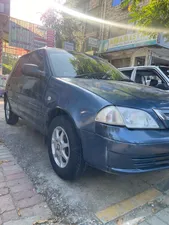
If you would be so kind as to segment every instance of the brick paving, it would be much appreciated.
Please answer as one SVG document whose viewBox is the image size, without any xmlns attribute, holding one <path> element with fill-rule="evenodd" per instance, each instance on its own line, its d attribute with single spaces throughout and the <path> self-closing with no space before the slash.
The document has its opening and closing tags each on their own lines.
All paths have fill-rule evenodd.
<svg viewBox="0 0 169 225">
<path fill-rule="evenodd" d="M 169 212 L 165 209 L 162 210 L 156 214 L 146 219 L 144 222 L 140 223 L 140 225 L 169 225 Z M 169 211 L 169 208 L 168 209 Z"/>
<path fill-rule="evenodd" d="M 42 196 L 36 193 L 35 189 L 34 189 L 33 185 L 16 161 L 8 149 L 4 145 L 0 144 L 0 225 L 21 225 L 44 224 L 57 224 L 56 219 L 52 214 L 51 210 L 49 209 Z"/>
</svg>

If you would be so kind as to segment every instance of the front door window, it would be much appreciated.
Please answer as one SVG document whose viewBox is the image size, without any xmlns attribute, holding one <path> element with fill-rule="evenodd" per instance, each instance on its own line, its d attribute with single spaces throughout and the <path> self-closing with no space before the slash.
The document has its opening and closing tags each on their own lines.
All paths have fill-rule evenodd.
<svg viewBox="0 0 169 225">
<path fill-rule="evenodd" d="M 165 85 L 165 82 L 154 69 L 149 69 L 145 70 L 144 68 L 144 70 L 138 69 L 136 72 L 135 82 L 141 84 L 148 86 L 150 86 L 159 88 Z M 162 87 L 161 89 L 163 89 Z"/>
</svg>

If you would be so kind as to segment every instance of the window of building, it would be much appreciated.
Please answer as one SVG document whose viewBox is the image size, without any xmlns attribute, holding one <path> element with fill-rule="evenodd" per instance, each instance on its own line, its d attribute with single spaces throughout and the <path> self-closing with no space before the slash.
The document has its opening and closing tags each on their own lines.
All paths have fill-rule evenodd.
<svg viewBox="0 0 169 225">
<path fill-rule="evenodd" d="M 130 65 L 130 58 L 123 58 L 121 59 L 115 59 L 111 60 L 111 64 L 117 68 L 125 67 L 129 67 Z"/>
<path fill-rule="evenodd" d="M 4 9 L 5 7 L 4 11 L 8 16 L 10 13 L 10 4 L 5 4 L 5 5 Z"/>
<path fill-rule="evenodd" d="M 81 3 L 77 8 L 78 11 L 84 13 L 88 12 L 89 8 L 89 2 L 87 1 L 88 2 L 85 1 Z"/>
<path fill-rule="evenodd" d="M 112 2 L 112 6 L 116 6 L 120 4 L 122 4 L 120 3 L 124 0 L 113 0 Z"/>
<path fill-rule="evenodd" d="M 5 11 L 5 7 L 4 3 L 0 3 L 0 13 L 4 13 Z"/>
<path fill-rule="evenodd" d="M 141 57 L 137 57 L 136 56 L 134 65 L 137 66 L 144 66 L 145 64 L 146 57 L 144 56 L 139 56 Z"/>
<path fill-rule="evenodd" d="M 98 7 L 96 8 L 95 8 L 91 10 L 89 10 L 91 11 L 87 13 L 90 15 L 96 17 L 100 17 L 100 8 Z"/>
<path fill-rule="evenodd" d="M 90 23 L 89 22 L 86 26 L 86 33 L 89 34 L 94 33 L 98 33 L 99 31 L 99 27 L 97 25 Z"/>
<path fill-rule="evenodd" d="M 126 33 L 128 34 L 132 34 L 138 32 L 136 30 L 132 29 L 127 29 Z M 134 27 L 135 26 L 135 22 L 131 23 L 131 21 L 128 21 L 128 24 Z"/>
<path fill-rule="evenodd" d="M 123 28 L 111 27 L 109 27 L 109 38 L 112 38 L 124 35 L 126 35 L 128 30 Z M 128 24 L 128 19 L 127 21 L 125 20 L 121 20 L 120 23 L 123 24 Z"/>
<path fill-rule="evenodd" d="M 126 29 L 117 28 L 113 28 L 111 27 L 109 31 L 109 38 L 112 38 L 124 35 L 128 32 L 127 31 Z"/>
<path fill-rule="evenodd" d="M 100 4 L 100 0 L 90 0 L 89 3 L 89 10 L 93 9 L 99 6 Z"/>
</svg>

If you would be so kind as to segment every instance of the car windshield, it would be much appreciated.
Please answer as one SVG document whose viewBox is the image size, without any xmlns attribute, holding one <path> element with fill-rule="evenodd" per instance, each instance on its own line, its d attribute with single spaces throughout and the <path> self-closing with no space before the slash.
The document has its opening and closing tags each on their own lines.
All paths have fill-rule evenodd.
<svg viewBox="0 0 169 225">
<path fill-rule="evenodd" d="M 75 78 L 96 79 L 113 80 L 122 81 L 130 81 L 129 79 L 113 66 L 102 59 L 98 57 L 90 56 L 83 54 L 79 53 L 59 52 L 51 52 L 49 55 L 52 67 L 54 72 L 54 76 L 59 77 L 71 77 Z"/>
<path fill-rule="evenodd" d="M 160 68 L 165 75 L 169 78 L 169 67 L 160 66 L 159 68 Z"/>
</svg>

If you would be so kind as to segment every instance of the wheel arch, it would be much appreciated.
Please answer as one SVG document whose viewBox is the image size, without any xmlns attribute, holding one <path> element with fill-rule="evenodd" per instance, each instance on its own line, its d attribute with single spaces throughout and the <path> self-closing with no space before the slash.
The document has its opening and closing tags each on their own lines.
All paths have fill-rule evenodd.
<svg viewBox="0 0 169 225">
<path fill-rule="evenodd" d="M 57 107 L 53 109 L 48 112 L 47 126 L 47 130 L 48 129 L 53 119 L 57 117 L 58 116 L 67 116 L 67 117 L 72 124 L 73 124 L 77 134 L 79 137 L 81 141 L 80 134 L 79 130 L 73 118 L 70 114 L 70 113 L 66 111 L 66 110 L 59 107 Z"/>
</svg>

